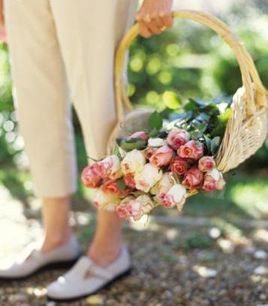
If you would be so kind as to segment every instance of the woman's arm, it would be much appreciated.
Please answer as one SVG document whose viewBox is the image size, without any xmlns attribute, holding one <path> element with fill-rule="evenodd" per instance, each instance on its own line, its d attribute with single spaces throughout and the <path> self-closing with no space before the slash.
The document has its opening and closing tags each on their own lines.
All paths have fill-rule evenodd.
<svg viewBox="0 0 268 306">
<path fill-rule="evenodd" d="M 142 5 L 140 9 L 136 15 L 136 19 L 140 26 L 140 35 L 146 38 L 156 34 L 160 34 L 164 30 L 171 27 L 173 23 L 172 14 L 172 8 L 173 0 L 144 0 Z"/>
</svg>

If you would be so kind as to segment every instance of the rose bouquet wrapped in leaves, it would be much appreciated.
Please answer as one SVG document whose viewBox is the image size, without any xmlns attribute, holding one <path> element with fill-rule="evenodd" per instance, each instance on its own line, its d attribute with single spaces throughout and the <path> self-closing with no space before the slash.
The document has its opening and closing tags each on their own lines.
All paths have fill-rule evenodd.
<svg viewBox="0 0 268 306">
<path fill-rule="evenodd" d="M 210 192 L 223 189 L 225 182 L 222 174 L 216 167 L 214 157 L 218 149 L 225 130 L 226 124 L 231 113 L 228 103 L 218 103 L 214 102 L 208 103 L 190 99 L 178 113 L 167 108 L 161 112 L 152 112 L 147 119 L 147 128 L 130 134 L 125 137 L 118 138 L 112 154 L 101 160 L 96 161 L 85 168 L 82 173 L 82 181 L 86 187 L 97 189 L 93 202 L 97 208 L 116 211 L 119 216 L 126 219 L 132 218 L 137 220 L 157 206 L 168 208 L 177 207 L 181 211 L 187 197 L 199 191 Z"/>
</svg>

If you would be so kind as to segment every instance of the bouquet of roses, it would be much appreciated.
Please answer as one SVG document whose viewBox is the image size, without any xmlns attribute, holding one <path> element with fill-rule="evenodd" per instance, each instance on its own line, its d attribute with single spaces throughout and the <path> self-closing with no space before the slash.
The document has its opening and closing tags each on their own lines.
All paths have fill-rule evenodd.
<svg viewBox="0 0 268 306">
<path fill-rule="evenodd" d="M 230 113 L 229 103 L 223 102 L 214 102 L 208 103 L 190 99 L 179 112 L 167 109 L 161 112 L 153 112 L 148 117 L 148 126 L 143 130 L 131 133 L 126 137 L 118 138 L 114 147 L 113 154 L 91 164 L 84 168 L 81 176 L 84 186 L 97 189 L 93 202 L 97 208 L 116 211 L 119 216 L 125 219 L 133 218 L 137 220 L 157 206 L 168 208 L 176 207 L 180 212 L 188 196 L 200 191 L 209 192 L 223 189 L 225 183 L 222 173 L 217 169 L 214 158 L 221 142 Z"/>
</svg>

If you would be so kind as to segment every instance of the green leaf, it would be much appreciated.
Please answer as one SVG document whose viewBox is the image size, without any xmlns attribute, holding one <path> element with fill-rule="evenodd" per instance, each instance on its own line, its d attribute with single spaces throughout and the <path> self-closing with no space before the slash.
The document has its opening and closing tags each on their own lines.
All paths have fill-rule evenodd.
<svg viewBox="0 0 268 306">
<path fill-rule="evenodd" d="M 191 98 L 188 100 L 194 103 L 199 107 L 202 108 L 202 107 L 206 107 L 208 104 L 208 103 L 203 101 L 199 99 L 195 99 Z"/>
<path fill-rule="evenodd" d="M 159 132 L 160 131 L 156 129 L 152 129 L 149 133 L 149 137 L 154 137 L 158 136 Z"/>
<path fill-rule="evenodd" d="M 217 152 L 220 144 L 221 139 L 219 138 L 221 137 L 216 136 L 218 137 L 214 137 L 211 141 L 211 152 L 214 156 Z"/>
<path fill-rule="evenodd" d="M 163 119 L 160 114 L 161 113 L 159 113 L 155 111 L 155 112 L 152 113 L 149 117 L 148 122 L 150 130 L 151 130 L 155 129 L 159 131 L 162 127 L 163 123 Z"/>
<path fill-rule="evenodd" d="M 175 113 L 175 112 L 171 114 L 169 118 L 171 122 L 172 121 L 176 121 L 174 120 L 178 121 L 189 120 L 192 118 L 193 114 L 191 111 L 187 111 L 189 112 L 179 113 Z"/>
<path fill-rule="evenodd" d="M 188 112 L 198 110 L 198 105 L 195 100 L 192 99 L 188 99 L 190 100 L 183 106 L 185 107 L 183 107 L 186 112 Z"/>
<path fill-rule="evenodd" d="M 167 107 L 164 109 L 159 113 L 162 119 L 168 119 L 170 115 L 170 114 L 174 113 L 174 109 L 172 109 Z"/>
<path fill-rule="evenodd" d="M 122 158 L 120 151 L 120 148 L 118 144 L 115 144 L 112 150 L 112 153 L 115 155 L 121 160 Z"/>
<path fill-rule="evenodd" d="M 203 112 L 199 114 L 196 118 L 196 120 L 200 121 L 201 122 L 208 122 L 210 118 L 210 116 L 206 113 Z"/>
<path fill-rule="evenodd" d="M 120 146 L 123 150 L 127 151 L 131 151 L 135 149 L 136 149 L 140 150 L 145 148 L 147 144 L 147 140 L 139 138 L 130 138 L 132 139 L 123 140 L 120 142 Z"/>
<path fill-rule="evenodd" d="M 197 140 L 203 136 L 202 133 L 201 133 L 197 130 L 190 132 L 191 138 L 195 140 Z"/>
<path fill-rule="evenodd" d="M 127 187 L 127 186 L 124 181 L 123 178 L 121 178 L 116 181 L 117 186 L 120 191 L 124 191 Z"/>
<path fill-rule="evenodd" d="M 205 140 L 205 144 L 208 150 L 208 154 L 212 154 L 211 149 L 211 139 L 205 135 L 203 135 L 203 136 Z"/>
<path fill-rule="evenodd" d="M 229 109 L 226 109 L 223 113 L 218 116 L 218 120 L 223 123 L 227 124 L 228 120 L 231 118 L 232 113 L 232 109 L 231 108 L 227 108 Z"/>
</svg>

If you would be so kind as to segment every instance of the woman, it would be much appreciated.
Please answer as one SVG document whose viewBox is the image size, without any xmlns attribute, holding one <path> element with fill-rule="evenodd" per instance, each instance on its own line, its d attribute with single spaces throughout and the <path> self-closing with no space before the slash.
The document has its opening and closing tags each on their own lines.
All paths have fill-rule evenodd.
<svg viewBox="0 0 268 306">
<path fill-rule="evenodd" d="M 24 261 L 14 263 L 9 269 L 0 271 L 0 277 L 8 279 L 17 279 L 26 277 L 51 264 L 73 264 L 80 256 L 81 250 L 69 224 L 70 204 L 70 195 L 76 191 L 77 173 L 72 124 L 68 91 L 81 123 L 87 152 L 90 157 L 99 158 L 104 157 L 107 138 L 115 120 L 113 88 L 113 69 L 114 51 L 120 39 L 133 21 L 137 4 L 135 0 L 103 0 L 99 1 L 79 0 L 29 0 L 25 1 L 13 0 L 4 1 L 4 15 L 2 0 L 0 0 L 0 32 L 2 32 L 5 18 L 15 92 L 14 96 L 20 130 L 25 142 L 25 149 L 30 161 L 31 171 L 36 195 L 42 199 L 44 227 L 45 231 L 44 240 L 40 248 L 32 250 Z M 126 247 L 122 245 L 121 222 L 115 214 L 103 211 L 98 213 L 96 233 L 86 255 L 79 259 L 70 271 L 48 286 L 48 297 L 67 300 L 91 294 L 129 270 L 131 265 Z M 171 8 L 173 0 L 144 0 L 135 17 L 140 26 L 140 34 L 147 38 L 172 26 Z"/>
</svg>

